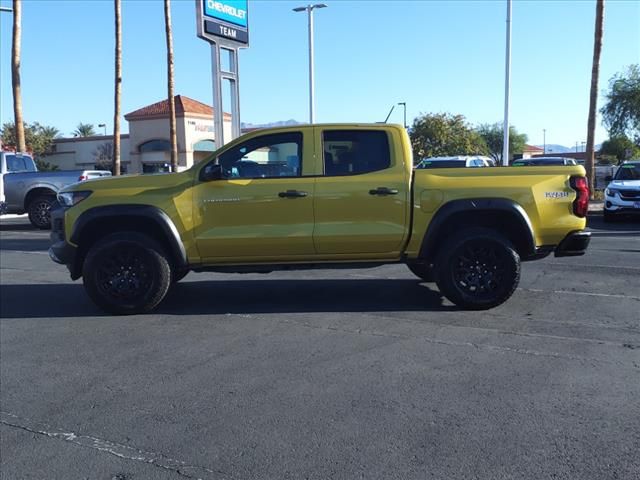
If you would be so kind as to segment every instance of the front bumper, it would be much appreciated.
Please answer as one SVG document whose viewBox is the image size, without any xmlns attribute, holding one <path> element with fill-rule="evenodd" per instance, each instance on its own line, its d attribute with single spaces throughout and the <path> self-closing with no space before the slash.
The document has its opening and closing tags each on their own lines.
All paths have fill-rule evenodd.
<svg viewBox="0 0 640 480">
<path fill-rule="evenodd" d="M 604 209 L 607 215 L 618 214 L 623 215 L 632 214 L 636 214 L 640 215 L 640 195 L 628 198 L 623 198 L 617 194 L 615 195 L 606 195 L 605 198 Z"/>
<path fill-rule="evenodd" d="M 50 258 L 55 262 L 61 264 L 66 265 L 70 272 L 71 278 L 75 280 L 81 276 L 79 270 L 77 261 L 78 257 L 76 247 L 66 242 L 64 227 L 64 218 L 65 208 L 58 207 L 50 211 L 52 228 L 50 236 L 51 244 L 48 253 Z"/>
<path fill-rule="evenodd" d="M 591 239 L 591 232 L 581 230 L 569 233 L 560 243 L 556 248 L 554 254 L 556 257 L 575 256 L 584 255 Z"/>
</svg>

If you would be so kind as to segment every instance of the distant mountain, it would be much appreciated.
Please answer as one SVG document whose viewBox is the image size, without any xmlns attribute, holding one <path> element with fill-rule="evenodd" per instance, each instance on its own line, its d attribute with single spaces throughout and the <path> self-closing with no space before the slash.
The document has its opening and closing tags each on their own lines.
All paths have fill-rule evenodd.
<svg viewBox="0 0 640 480">
<path fill-rule="evenodd" d="M 278 127 L 296 125 L 304 123 L 293 119 L 288 119 L 290 120 L 272 122 L 264 124 L 257 124 L 247 123 L 241 122 L 241 129 L 252 128 L 259 128 Z"/>
<path fill-rule="evenodd" d="M 556 144 L 546 144 L 546 154 L 561 153 L 575 153 L 576 151 L 575 147 L 567 147 L 562 145 Z M 581 143 L 578 147 L 579 152 L 582 152 L 585 147 Z M 594 146 L 595 151 L 599 151 L 601 147 L 601 144 L 598 144 Z M 535 145 L 540 148 L 544 148 L 544 145 Z"/>
</svg>

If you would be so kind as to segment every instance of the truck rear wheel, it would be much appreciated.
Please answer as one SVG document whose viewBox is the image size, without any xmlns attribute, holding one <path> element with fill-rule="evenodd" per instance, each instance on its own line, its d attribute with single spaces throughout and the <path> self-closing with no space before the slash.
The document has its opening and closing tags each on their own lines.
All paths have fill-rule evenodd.
<svg viewBox="0 0 640 480">
<path fill-rule="evenodd" d="M 52 206 L 57 199 L 53 196 L 42 195 L 32 199 L 27 208 L 28 216 L 31 224 L 37 228 L 42 229 L 51 229 L 51 222 L 50 211 Z"/>
<path fill-rule="evenodd" d="M 135 232 L 122 232 L 109 235 L 91 247 L 83 264 L 83 282 L 88 295 L 99 307 L 109 313 L 123 315 L 150 312 L 163 300 L 171 284 L 171 267 L 165 253 L 158 243 L 148 236 Z"/>
<path fill-rule="evenodd" d="M 513 293 L 518 285 L 520 277 L 520 258 L 510 241 L 494 230 L 483 228 L 470 228 L 457 233 L 438 254 L 436 265 L 436 282 L 442 294 L 455 304 L 463 308 L 473 310 L 482 310 L 492 308 L 505 302 Z"/>
</svg>

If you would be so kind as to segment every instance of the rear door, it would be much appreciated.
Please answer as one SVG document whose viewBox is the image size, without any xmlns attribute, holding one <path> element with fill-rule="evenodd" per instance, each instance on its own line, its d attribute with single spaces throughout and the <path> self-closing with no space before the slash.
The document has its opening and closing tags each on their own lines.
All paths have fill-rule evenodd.
<svg viewBox="0 0 640 480">
<path fill-rule="evenodd" d="M 398 144 L 400 135 L 394 143 L 391 131 L 383 129 L 352 128 L 348 130 L 316 127 L 316 151 L 321 153 L 323 174 L 317 178 L 314 201 L 315 225 L 313 239 L 316 252 L 322 255 L 334 255 L 346 258 L 358 258 L 358 254 L 378 254 L 375 258 L 394 258 L 398 256 L 406 236 L 410 203 L 410 175 L 404 165 L 402 151 L 394 151 L 394 145 Z"/>
</svg>

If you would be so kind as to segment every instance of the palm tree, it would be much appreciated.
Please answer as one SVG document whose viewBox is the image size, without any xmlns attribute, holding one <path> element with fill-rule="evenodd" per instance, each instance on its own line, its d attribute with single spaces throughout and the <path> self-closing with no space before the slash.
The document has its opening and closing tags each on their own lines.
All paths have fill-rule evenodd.
<svg viewBox="0 0 640 480">
<path fill-rule="evenodd" d="M 165 29 L 167 49 L 167 74 L 168 96 L 170 115 L 169 119 L 170 123 L 171 167 L 171 172 L 177 172 L 177 165 L 178 159 L 176 129 L 175 102 L 174 95 L 174 73 L 173 50 L 171 18 L 171 9 L 170 0 L 164 0 Z"/>
<path fill-rule="evenodd" d="M 602 46 L 603 30 L 604 4 L 604 0 L 596 0 L 596 18 L 595 23 L 594 46 L 591 81 L 590 98 L 586 152 L 586 160 L 585 164 L 592 198 L 594 193 L 595 162 L 594 161 L 594 143 L 596 112 L 600 59 Z"/>
<path fill-rule="evenodd" d="M 113 175 L 120 175 L 120 118 L 121 96 L 122 68 L 121 66 L 122 56 L 122 51 L 121 44 L 122 40 L 121 17 L 121 0 L 114 0 L 115 18 L 115 74 L 114 115 L 113 163 Z"/>
<path fill-rule="evenodd" d="M 13 0 L 13 27 L 12 50 L 12 85 L 13 93 L 14 115 L 16 130 L 16 150 L 22 152 L 26 151 L 24 124 L 22 112 L 21 89 L 20 67 L 21 57 L 21 12 L 22 0 Z"/>
<path fill-rule="evenodd" d="M 96 135 L 95 129 L 93 124 L 80 122 L 77 126 L 75 131 L 72 133 L 76 137 L 87 137 Z"/>
</svg>

